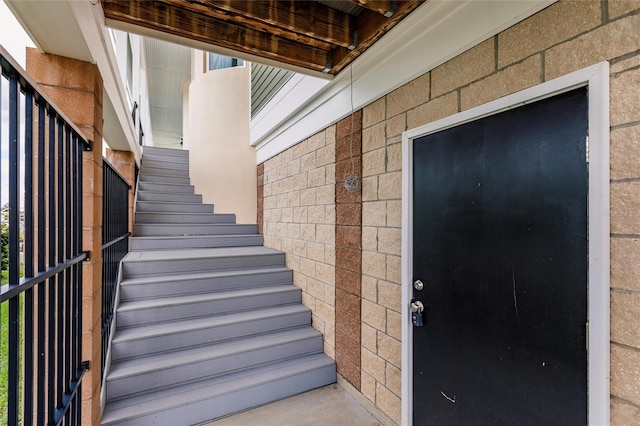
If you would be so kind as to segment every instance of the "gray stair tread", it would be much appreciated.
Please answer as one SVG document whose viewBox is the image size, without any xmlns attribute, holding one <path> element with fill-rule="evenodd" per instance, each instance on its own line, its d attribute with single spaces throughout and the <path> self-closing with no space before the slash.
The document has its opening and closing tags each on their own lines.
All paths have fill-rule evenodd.
<svg viewBox="0 0 640 426">
<path fill-rule="evenodd" d="M 127 263 L 153 261 L 174 260 L 200 259 L 205 258 L 222 258 L 244 256 L 258 256 L 265 255 L 284 254 L 281 251 L 261 246 L 247 246 L 243 247 L 230 247 L 208 248 L 189 249 L 175 250 L 167 250 L 141 251 L 129 252 L 122 261 Z"/>
<path fill-rule="evenodd" d="M 209 215 L 218 216 L 233 216 L 234 214 L 229 213 L 225 213 L 201 212 L 187 212 L 165 211 L 143 211 L 137 210 L 136 215 L 142 213 L 149 216 L 156 215 L 160 215 L 173 216 L 178 215 L 187 217 L 191 215 L 199 217 L 204 216 L 211 216 Z M 196 205 L 204 205 L 201 203 L 189 203 Z M 177 203 L 165 202 L 165 204 L 179 204 Z M 144 203 L 148 203 L 148 201 L 143 201 Z M 181 204 L 187 204 L 185 203 L 178 203 Z"/>
<path fill-rule="evenodd" d="M 131 240 L 144 241 L 154 240 L 159 241 L 161 240 L 169 242 L 174 240 L 177 241 L 186 239 L 199 240 L 204 240 L 214 238 L 223 238 L 227 239 L 234 238 L 261 237 L 259 234 L 227 234 L 215 235 L 217 234 L 209 235 L 200 235 L 168 236 L 164 235 L 156 236 L 136 236 L 131 238 Z M 130 251 L 136 251 L 134 248 Z"/>
<path fill-rule="evenodd" d="M 189 162 L 189 158 L 188 155 L 184 155 L 184 153 L 188 153 L 188 151 L 181 151 L 175 150 L 168 153 L 154 153 L 148 152 L 143 155 L 142 161 L 156 161 L 179 162 Z"/>
<path fill-rule="evenodd" d="M 192 206 L 197 205 L 197 206 L 201 205 L 205 205 L 213 207 L 213 204 L 208 204 L 200 202 L 187 202 L 179 201 L 181 202 L 172 201 L 140 200 L 136 202 L 152 205 L 166 206 L 169 205 Z M 149 211 L 152 212 L 154 211 Z"/>
<path fill-rule="evenodd" d="M 146 325 L 139 327 L 131 327 L 118 330 L 115 334 L 113 340 L 114 344 L 165 335 L 182 333 L 182 332 L 236 324 L 258 319 L 270 318 L 301 313 L 310 311 L 303 304 L 298 305 L 288 305 L 279 307 L 256 310 L 211 317 L 207 317 L 162 323 Z"/>
<path fill-rule="evenodd" d="M 163 353 L 113 363 L 109 373 L 108 381 L 116 380 L 126 377 L 153 372 L 180 365 L 190 364 L 202 360 L 206 360 L 248 351 L 253 351 L 259 348 L 282 345 L 281 344 L 300 340 L 321 337 L 320 333 L 312 327 L 308 326 L 256 336 L 250 338 L 224 342 L 217 344 L 187 349 L 175 352 Z"/>
<path fill-rule="evenodd" d="M 131 419 L 144 415 L 190 404 L 235 392 L 240 392 L 245 389 L 250 389 L 256 386 L 280 380 L 310 371 L 333 366 L 334 361 L 324 354 L 314 354 L 252 369 L 211 379 L 207 379 L 157 391 L 113 402 L 108 405 L 102 418 L 103 424 Z"/>
<path fill-rule="evenodd" d="M 188 168 L 189 166 L 188 158 L 178 158 L 176 159 L 172 156 L 159 156 L 155 155 L 154 158 L 144 158 L 142 159 L 140 171 L 143 172 L 146 168 L 181 169 Z"/>
<path fill-rule="evenodd" d="M 178 224 L 156 223 L 135 223 L 133 228 L 138 227 L 141 231 L 147 228 L 147 234 L 149 228 L 158 227 L 157 230 L 169 230 L 176 227 L 182 229 L 183 231 L 175 231 L 169 235 L 181 236 L 184 235 L 217 235 L 214 233 L 210 233 L 212 230 L 228 228 L 244 229 L 247 231 L 241 231 L 242 233 L 253 234 L 257 234 L 257 224 L 221 223 L 182 223 Z M 162 235 L 166 236 L 168 235 L 161 232 L 158 236 Z M 197 234 L 192 233 L 197 231 Z M 147 236 L 154 236 L 152 235 L 144 235 Z"/>
<path fill-rule="evenodd" d="M 173 167 L 170 165 L 167 167 L 152 165 L 142 166 L 140 170 L 140 175 L 172 176 L 175 177 L 189 177 L 189 169 L 187 163 L 173 163 L 179 166 Z"/>
<path fill-rule="evenodd" d="M 128 278 L 124 278 L 121 283 L 122 286 L 141 285 L 155 284 L 162 282 L 176 282 L 190 280 L 223 278 L 237 276 L 251 276 L 257 274 L 276 273 L 288 271 L 290 270 L 283 266 L 273 266 L 275 267 L 263 268 L 254 268 L 243 270 L 241 270 L 207 271 L 209 272 L 194 273 L 173 275 L 167 275 L 144 277 Z"/>
<path fill-rule="evenodd" d="M 206 248 L 262 245 L 264 240 L 262 236 L 257 234 L 250 234 L 246 235 L 220 235 L 174 236 L 168 236 L 168 238 L 154 237 L 135 237 L 140 239 L 131 240 L 131 251 L 158 250 L 163 250 L 181 248 Z"/>
<path fill-rule="evenodd" d="M 171 154 L 188 156 L 189 151 L 184 149 L 172 148 L 165 147 L 149 146 L 144 146 L 143 149 L 143 153 L 150 153 L 158 155 L 160 153 L 165 153 L 162 155 L 173 155 Z"/>
<path fill-rule="evenodd" d="M 161 174 L 157 174 L 148 172 L 143 172 L 141 171 L 139 176 L 141 181 L 151 183 L 166 183 L 171 184 L 171 182 L 154 182 L 153 179 L 158 178 L 171 178 L 185 180 L 187 181 L 183 183 L 174 183 L 172 184 L 185 185 L 189 185 L 190 183 L 189 181 L 190 177 L 186 176 L 169 176 Z"/>
<path fill-rule="evenodd" d="M 186 212 L 164 211 L 160 212 L 156 211 L 138 211 L 135 213 L 136 219 L 136 224 L 155 224 L 157 220 L 164 220 L 159 223 L 166 223 L 170 220 L 176 220 L 170 224 L 184 224 L 217 223 L 235 223 L 235 214 L 218 213 L 208 212 Z M 141 220 L 143 217 L 145 221 Z"/>
<path fill-rule="evenodd" d="M 151 174 L 163 176 L 178 176 L 189 177 L 189 167 L 188 163 L 176 163 L 175 162 L 176 166 L 162 167 L 164 164 L 160 166 L 150 165 L 142 165 L 140 169 L 140 174 Z"/>
<path fill-rule="evenodd" d="M 179 188 L 188 187 L 192 188 L 194 186 L 190 184 L 173 183 L 161 182 L 148 182 L 142 181 L 139 186 L 148 187 L 154 187 L 156 186 L 165 188 L 163 189 L 147 189 L 141 188 L 137 190 L 144 192 L 172 192 L 171 190 L 175 188 Z"/>
<path fill-rule="evenodd" d="M 214 292 L 207 294 L 188 295 L 154 299 L 146 299 L 121 302 L 118 308 L 118 312 L 128 312 L 145 309 L 157 309 L 163 307 L 182 305 L 192 303 L 201 303 L 203 302 L 230 299 L 241 297 L 248 297 L 279 293 L 283 293 L 293 291 L 300 291 L 300 288 L 292 284 L 277 286 L 241 289 L 237 290 L 221 292 Z"/>
<path fill-rule="evenodd" d="M 160 201 L 173 202 L 185 202 L 202 203 L 202 197 L 200 194 L 176 193 L 169 193 L 149 191 L 139 191 L 137 194 L 137 201 L 146 202 Z"/>
</svg>

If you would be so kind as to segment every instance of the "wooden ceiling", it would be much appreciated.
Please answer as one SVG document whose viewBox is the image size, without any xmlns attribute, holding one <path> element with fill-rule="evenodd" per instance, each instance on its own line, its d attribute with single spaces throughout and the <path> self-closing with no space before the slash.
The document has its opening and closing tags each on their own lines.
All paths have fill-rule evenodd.
<svg viewBox="0 0 640 426">
<path fill-rule="evenodd" d="M 336 75 L 398 23 L 426 0 L 393 1 L 389 0 L 330 0 L 324 1 L 294 0 L 102 0 L 106 20 L 117 21 L 173 35 L 318 72 Z"/>
</svg>

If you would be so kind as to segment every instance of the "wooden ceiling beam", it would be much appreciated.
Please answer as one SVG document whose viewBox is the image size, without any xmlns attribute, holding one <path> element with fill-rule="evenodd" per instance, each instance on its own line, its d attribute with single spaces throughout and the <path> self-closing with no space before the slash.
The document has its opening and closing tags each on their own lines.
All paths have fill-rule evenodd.
<svg viewBox="0 0 640 426">
<path fill-rule="evenodd" d="M 388 18 L 392 16 L 395 12 L 397 8 L 397 2 L 389 0 L 349 0 L 349 2 L 365 8 L 380 14 Z"/>
<path fill-rule="evenodd" d="M 332 53 L 331 62 L 332 66 L 330 72 L 331 74 L 336 75 L 346 67 L 350 63 L 378 40 L 383 35 L 397 24 L 419 6 L 427 0 L 405 0 L 399 2 L 396 12 L 389 18 L 370 10 L 363 10 L 357 17 L 357 21 L 359 40 L 357 47 L 353 50 L 341 49 L 335 49 Z"/>
<path fill-rule="evenodd" d="M 106 18 L 163 32 L 209 44 L 270 59 L 320 72 L 324 71 L 328 62 L 328 51 L 303 44 L 293 40 L 273 35 L 269 33 L 211 17 L 207 15 L 160 1 L 103 0 L 103 7 Z"/>
<path fill-rule="evenodd" d="M 161 0 L 161 1 L 204 14 L 213 18 L 225 20 L 275 34 L 282 37 L 327 50 L 333 45 L 348 47 L 352 46 L 355 28 L 355 21 L 350 15 L 335 9 L 330 8 L 314 1 L 274 0 Z"/>
</svg>

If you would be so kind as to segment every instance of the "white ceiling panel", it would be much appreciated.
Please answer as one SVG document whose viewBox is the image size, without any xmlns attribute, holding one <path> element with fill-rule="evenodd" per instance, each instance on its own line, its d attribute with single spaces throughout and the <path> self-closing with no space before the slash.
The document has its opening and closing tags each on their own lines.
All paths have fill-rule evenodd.
<svg viewBox="0 0 640 426">
<path fill-rule="evenodd" d="M 162 134 L 164 139 L 172 139 L 179 141 L 182 136 L 182 111 L 184 83 L 190 79 L 191 54 L 190 48 L 151 38 L 145 38 L 145 49 L 149 96 L 150 107 L 151 125 L 154 136 Z"/>
</svg>

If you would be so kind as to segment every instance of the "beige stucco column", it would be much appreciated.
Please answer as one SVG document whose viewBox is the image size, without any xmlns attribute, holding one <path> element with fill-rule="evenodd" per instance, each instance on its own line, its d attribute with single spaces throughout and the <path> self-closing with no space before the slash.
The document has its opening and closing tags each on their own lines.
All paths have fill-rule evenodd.
<svg viewBox="0 0 640 426">
<path fill-rule="evenodd" d="M 248 66 L 242 66 L 195 74 L 194 79 L 189 86 L 188 98 L 188 120 L 185 120 L 185 145 L 190 151 L 190 177 L 197 193 L 203 194 L 203 202 L 213 204 L 215 213 L 236 213 L 237 223 L 256 223 L 257 217 L 256 151 L 249 143 L 250 97 L 250 70 Z"/>
<path fill-rule="evenodd" d="M 50 54 L 41 54 L 35 49 L 27 49 L 26 64 L 27 71 L 55 103 L 83 133 L 86 138 L 92 141 L 92 151 L 83 152 L 83 250 L 90 252 L 90 259 L 83 262 L 83 315 L 82 360 L 90 361 L 90 369 L 86 372 L 82 381 L 82 425 L 100 425 L 101 341 L 101 301 L 102 267 L 101 248 L 103 168 L 102 159 L 102 107 L 103 81 L 96 65 L 86 62 Z"/>
</svg>

